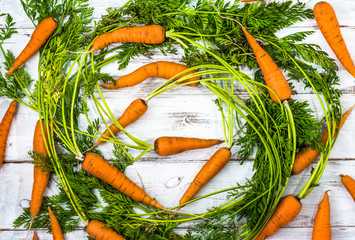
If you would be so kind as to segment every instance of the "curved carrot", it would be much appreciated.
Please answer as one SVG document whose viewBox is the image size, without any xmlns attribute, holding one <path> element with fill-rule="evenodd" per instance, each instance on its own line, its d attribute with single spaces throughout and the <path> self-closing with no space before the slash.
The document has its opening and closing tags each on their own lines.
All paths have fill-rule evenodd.
<svg viewBox="0 0 355 240">
<path fill-rule="evenodd" d="M 283 227 L 285 226 L 296 217 L 299 213 L 302 207 L 302 205 L 300 201 L 292 195 L 288 195 L 283 198 L 280 201 L 274 212 L 269 220 L 263 229 L 255 239 L 256 240 L 262 240 L 273 235 Z"/>
<path fill-rule="evenodd" d="M 57 27 L 57 23 L 54 18 L 50 17 L 46 18 L 37 26 L 32 35 L 31 38 L 26 46 L 20 54 L 15 60 L 13 64 L 7 73 L 9 75 L 12 73 L 22 65 L 42 47 Z"/>
<path fill-rule="evenodd" d="M 312 236 L 312 240 L 331 240 L 331 236 L 330 217 L 330 209 L 329 196 L 327 192 L 328 191 L 326 191 L 322 200 L 319 204 L 317 214 L 316 213 L 314 224 Z"/>
<path fill-rule="evenodd" d="M 117 189 L 124 194 L 132 198 L 133 200 L 147 204 L 157 208 L 164 209 L 159 203 L 147 195 L 143 189 L 138 186 L 127 177 L 119 170 L 104 159 L 98 155 L 94 153 L 88 153 L 85 158 L 84 162 L 82 163 L 82 167 L 85 171 L 107 183 Z"/>
<path fill-rule="evenodd" d="M 99 36 L 94 40 L 90 51 L 88 52 L 93 52 L 101 49 L 113 43 L 124 42 L 130 42 L 150 44 L 157 44 L 161 43 L 165 41 L 165 30 L 162 26 L 156 25 L 149 25 L 147 26 L 140 26 L 121 28 L 109 33 L 105 33 Z"/>
<path fill-rule="evenodd" d="M 11 126 L 17 107 L 17 103 L 15 100 L 10 103 L 10 104 L 0 124 L 0 169 L 2 165 L 5 155 L 6 148 L 6 144 Z"/>
<path fill-rule="evenodd" d="M 154 144 L 155 148 L 155 151 L 158 155 L 163 156 L 180 153 L 186 151 L 195 149 L 206 148 L 223 142 L 223 141 L 215 139 L 203 139 L 195 138 L 173 137 L 159 137 L 159 138 L 155 140 Z"/>
<path fill-rule="evenodd" d="M 64 237 L 62 232 L 61 227 L 54 213 L 50 207 L 48 205 L 48 209 L 51 225 L 51 231 L 53 236 L 53 240 L 64 240 Z"/>
<path fill-rule="evenodd" d="M 34 231 L 33 239 L 31 240 L 38 240 L 38 237 L 36 231 Z"/>
<path fill-rule="evenodd" d="M 260 68 L 263 73 L 266 84 L 269 88 L 275 92 L 275 94 L 268 90 L 271 98 L 274 102 L 279 103 L 278 97 L 281 102 L 290 98 L 291 98 L 291 89 L 288 83 L 280 69 L 278 67 L 266 51 L 262 48 L 251 34 L 247 31 L 245 27 L 241 27 L 244 33 L 248 42 L 254 53 L 257 61 Z"/>
<path fill-rule="evenodd" d="M 86 230 L 89 235 L 96 240 L 126 240 L 122 236 L 117 233 L 112 229 L 108 227 L 107 227 L 101 222 L 96 220 L 92 220 L 87 226 Z"/>
<path fill-rule="evenodd" d="M 42 200 L 50 175 L 50 173 L 46 171 L 43 171 L 43 165 L 48 164 L 40 158 L 36 158 L 37 163 L 34 164 L 34 178 L 30 208 L 30 212 L 33 219 L 39 212 Z M 44 120 L 42 120 L 42 124 L 44 129 L 44 136 L 41 129 L 40 122 L 41 121 L 37 121 L 34 134 L 33 143 L 33 152 L 39 154 L 44 157 L 49 157 L 45 146 L 45 142 L 44 142 L 48 135 L 48 130 L 46 129 Z"/>
<path fill-rule="evenodd" d="M 192 182 L 180 200 L 180 204 L 183 204 L 191 200 L 198 192 L 202 187 L 221 171 L 228 162 L 230 160 L 231 154 L 230 150 L 225 148 L 220 148 L 220 149 L 216 151 L 212 157 L 208 160 L 197 174 Z"/>
<path fill-rule="evenodd" d="M 305 151 L 298 151 L 300 152 L 296 155 L 292 171 L 292 175 L 296 175 L 300 173 L 308 166 L 320 156 L 321 152 L 315 149 L 313 149 L 309 146 L 306 146 L 304 150 Z M 337 123 L 336 126 L 335 132 L 333 138 L 334 138 L 345 122 L 348 117 L 355 106 L 354 104 L 354 106 L 350 108 L 347 112 L 343 114 L 341 124 Z M 328 130 L 327 130 L 325 131 L 324 131 L 321 137 L 321 144 L 325 144 L 328 138 Z"/>
<path fill-rule="evenodd" d="M 341 174 L 341 176 L 340 174 L 341 180 L 343 184 L 346 188 L 349 193 L 354 200 L 355 202 L 355 180 L 351 177 L 349 175 L 345 175 Z"/>
<path fill-rule="evenodd" d="M 328 44 L 345 69 L 355 78 L 355 66 L 353 61 L 348 50 L 343 37 L 340 30 L 339 23 L 335 14 L 334 10 L 330 4 L 326 2 L 318 2 L 314 7 L 314 16 L 319 28 Z"/>
<path fill-rule="evenodd" d="M 133 86 L 141 82 L 150 77 L 158 77 L 162 78 L 169 79 L 189 68 L 189 67 L 178 63 L 163 61 L 157 61 L 159 62 L 150 63 L 139 68 L 133 72 L 127 75 L 123 76 L 119 78 L 114 82 L 103 84 L 100 85 L 109 89 L 115 89 L 129 87 Z M 197 86 L 199 82 L 193 82 L 201 78 L 199 77 L 194 77 L 187 80 L 181 81 L 181 83 L 185 83 L 190 82 L 194 83 L 187 84 L 192 87 Z M 198 71 L 194 70 L 181 75 L 175 79 L 177 80 Z"/>
<path fill-rule="evenodd" d="M 124 129 L 126 127 L 137 120 L 147 111 L 148 107 L 144 100 L 140 99 L 136 99 L 128 106 L 120 118 L 118 119 L 117 120 Z M 110 125 L 110 129 L 114 135 L 118 133 L 121 130 L 114 124 Z M 109 130 L 107 128 L 101 137 L 102 138 L 107 139 L 107 137 L 111 136 L 111 134 Z M 104 142 L 104 140 L 98 140 L 95 144 L 95 146 L 97 146 Z"/>
</svg>

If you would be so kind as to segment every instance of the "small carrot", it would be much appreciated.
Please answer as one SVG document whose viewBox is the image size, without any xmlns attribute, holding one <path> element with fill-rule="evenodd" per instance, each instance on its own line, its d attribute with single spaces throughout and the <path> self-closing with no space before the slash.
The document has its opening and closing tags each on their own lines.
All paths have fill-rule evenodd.
<svg viewBox="0 0 355 240">
<path fill-rule="evenodd" d="M 48 206 L 48 210 L 51 224 L 51 231 L 53 236 L 53 240 L 64 240 L 64 237 L 62 232 L 61 227 L 54 213 L 50 207 L 51 206 Z"/>
<path fill-rule="evenodd" d="M 298 151 L 300 152 L 296 155 L 292 171 L 292 175 L 296 175 L 300 173 L 308 166 L 320 156 L 321 152 L 315 149 L 313 149 L 309 146 L 306 146 L 304 150 L 305 151 Z M 345 122 L 348 117 L 355 106 L 355 105 L 349 109 L 344 115 L 343 113 L 341 124 L 337 123 L 336 126 L 335 132 L 333 138 L 334 138 Z M 321 137 L 321 144 L 325 144 L 328 138 L 328 130 L 327 130 L 325 131 L 324 131 Z"/>
<path fill-rule="evenodd" d="M 163 156 L 180 153 L 186 151 L 195 149 L 206 148 L 223 142 L 223 141 L 215 139 L 203 139 L 195 138 L 173 137 L 159 137 L 159 138 L 155 140 L 154 144 L 155 148 L 155 151 L 158 155 Z"/>
<path fill-rule="evenodd" d="M 349 192 L 355 202 L 355 180 L 351 177 L 349 175 L 345 175 L 341 174 L 341 176 L 340 174 L 341 180 L 343 184 L 346 188 L 348 192 Z"/>
<path fill-rule="evenodd" d="M 183 204 L 191 200 L 205 184 L 209 182 L 213 177 L 217 175 L 217 173 L 221 171 L 228 162 L 230 160 L 231 154 L 230 150 L 226 148 L 221 148 L 215 152 L 209 160 L 208 160 L 197 174 L 192 182 L 180 200 L 180 204 Z"/>
<path fill-rule="evenodd" d="M 113 43 L 124 42 L 130 42 L 150 44 L 157 44 L 161 43 L 165 41 L 165 30 L 162 26 L 156 25 L 150 25 L 146 26 L 140 26 L 121 28 L 109 33 L 105 33 L 99 36 L 93 41 L 91 49 L 89 53 L 99 50 Z"/>
<path fill-rule="evenodd" d="M 312 236 L 312 240 L 331 240 L 331 236 L 330 217 L 330 207 L 328 191 L 327 190 L 324 194 L 322 201 L 319 203 L 318 208 L 317 215 L 316 213 L 314 224 Z"/>
<path fill-rule="evenodd" d="M 9 75 L 11 74 L 23 64 L 41 48 L 52 34 L 55 30 L 57 27 L 57 23 L 55 19 L 51 17 L 48 17 L 43 20 L 36 28 L 33 33 L 28 43 L 20 54 L 15 60 L 13 64 L 7 73 Z"/>
<path fill-rule="evenodd" d="M 17 103 L 15 100 L 10 103 L 10 104 L 0 124 L 0 169 L 2 165 L 5 155 L 6 148 L 6 144 L 11 126 L 17 107 Z"/>
<path fill-rule="evenodd" d="M 36 231 L 34 231 L 33 239 L 31 240 L 38 240 L 38 237 Z"/>
<path fill-rule="evenodd" d="M 283 198 L 280 201 L 274 212 L 269 220 L 265 226 L 259 234 L 255 239 L 256 240 L 262 240 L 273 235 L 283 227 L 285 226 L 296 217 L 299 213 L 302 207 L 301 203 L 297 198 L 292 195 L 288 195 Z"/>
<path fill-rule="evenodd" d="M 178 63 L 163 61 L 157 61 L 159 62 L 150 63 L 139 68 L 133 72 L 127 75 L 123 76 L 119 78 L 114 82 L 104 84 L 100 84 L 105 88 L 110 89 L 115 89 L 129 87 L 133 86 L 141 82 L 150 77 L 158 77 L 162 78 L 169 79 L 189 68 L 186 66 Z M 199 80 L 201 77 L 194 77 L 180 82 L 182 83 L 192 82 L 193 83 L 187 85 L 192 87 L 197 86 L 200 82 L 193 82 Z M 176 80 L 196 72 L 197 71 L 193 70 L 178 77 Z"/>
<path fill-rule="evenodd" d="M 271 90 L 268 90 L 271 98 L 274 102 L 279 103 L 278 97 L 281 102 L 290 98 L 291 98 L 291 89 L 288 83 L 283 74 L 267 52 L 261 47 L 253 36 L 247 31 L 245 27 L 242 26 L 242 29 L 245 35 L 247 40 L 255 55 L 257 61 L 260 68 L 263 73 L 266 84 Z M 274 90 L 275 94 L 272 92 Z"/>
<path fill-rule="evenodd" d="M 146 112 L 148 107 L 144 100 L 140 99 L 136 99 L 128 106 L 120 118 L 118 119 L 117 120 L 124 129 L 126 127 L 137 120 Z M 116 134 L 121 130 L 114 124 L 113 123 L 110 127 L 111 132 L 115 135 Z M 107 139 L 107 137 L 111 136 L 111 134 L 109 130 L 107 128 L 101 137 L 102 138 Z M 104 142 L 104 140 L 98 140 L 95 145 L 96 146 L 97 146 Z"/>
<path fill-rule="evenodd" d="M 82 168 L 87 172 L 96 177 L 109 184 L 131 198 L 136 201 L 145 203 L 146 204 L 157 208 L 164 209 L 159 203 L 147 195 L 145 191 L 134 183 L 119 170 L 104 159 L 98 155 L 94 153 L 88 153 L 85 158 L 84 162 L 82 164 Z"/>
<path fill-rule="evenodd" d="M 96 220 L 92 220 L 87 226 L 86 231 L 90 236 L 96 240 L 126 240 L 122 236 L 117 233 L 111 228 L 107 227 L 101 222 Z"/>
<path fill-rule="evenodd" d="M 39 158 L 36 158 L 37 163 L 34 164 L 34 178 L 30 208 L 30 212 L 33 219 L 39 212 L 43 196 L 50 176 L 49 172 L 43 170 L 43 165 L 48 164 Z M 33 152 L 41 155 L 44 157 L 49 157 L 45 145 L 45 140 L 48 135 L 48 129 L 46 129 L 44 120 L 42 120 L 44 131 L 44 136 L 41 129 L 40 122 L 41 121 L 37 121 L 34 134 L 33 143 Z M 47 141 L 48 143 L 48 138 Z"/>
<path fill-rule="evenodd" d="M 314 7 L 314 16 L 317 23 L 322 34 L 330 47 L 345 69 L 355 78 L 355 66 L 353 61 L 348 50 L 345 42 L 340 30 L 339 23 L 334 10 L 330 4 L 324 1 L 317 3 Z"/>
</svg>

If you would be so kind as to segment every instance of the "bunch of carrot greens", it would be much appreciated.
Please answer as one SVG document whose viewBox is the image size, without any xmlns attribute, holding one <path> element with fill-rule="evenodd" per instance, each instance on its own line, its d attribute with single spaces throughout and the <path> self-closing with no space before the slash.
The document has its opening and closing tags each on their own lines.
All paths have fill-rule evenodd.
<svg viewBox="0 0 355 240">
<path fill-rule="evenodd" d="M 302 32 L 278 38 L 275 32 L 300 20 L 312 18 L 312 11 L 305 8 L 305 4 L 290 1 L 279 3 L 274 2 L 242 5 L 237 1 L 233 3 L 202 1 L 197 2 L 156 0 L 144 1 L 128 1 L 121 9 L 110 10 L 95 27 L 93 31 L 89 31 L 92 9 L 88 8 L 85 0 L 54 2 L 28 0 L 21 3 L 35 26 L 46 16 L 57 17 L 58 28 L 40 51 L 39 74 L 34 90 L 29 90 L 30 77 L 21 79 L 18 71 L 11 77 L 4 78 L 5 84 L 16 83 L 23 89 L 29 101 L 18 100 L 38 112 L 46 126 L 41 128 L 53 129 L 55 140 L 49 135 L 50 167 L 59 180 L 60 194 L 45 198 L 42 206 L 51 204 L 65 232 L 74 230 L 80 220 L 85 223 L 93 219 L 103 222 L 128 239 L 199 239 L 205 237 L 215 239 L 231 238 L 251 239 L 264 227 L 277 205 L 290 176 L 295 154 L 306 145 L 316 145 L 322 152 L 322 157 L 309 181 L 299 195 L 301 199 L 307 196 L 318 182 L 326 164 L 333 142 L 329 136 L 325 146 L 320 145 L 319 132 L 320 126 L 307 103 L 291 99 L 284 105 L 275 103 L 270 97 L 261 72 L 247 40 L 239 24 L 222 16 L 238 21 L 256 38 L 260 40 L 262 46 L 281 69 L 287 72 L 289 80 L 301 81 L 316 93 L 323 109 L 330 136 L 334 135 L 335 127 L 330 124 L 341 117 L 340 92 L 334 87 L 339 83 L 334 62 L 316 45 L 299 43 L 312 33 Z M 129 134 L 119 123 L 110 109 L 98 84 L 99 79 L 105 82 L 113 81 L 113 77 L 101 72 L 102 67 L 117 61 L 121 70 L 137 55 L 151 56 L 157 48 L 163 53 L 178 53 L 178 43 L 184 48 L 183 61 L 194 70 L 198 71 L 182 78 L 174 77 L 148 94 L 145 101 L 184 85 L 183 81 L 193 77 L 199 77 L 199 82 L 217 96 L 216 105 L 221 112 L 225 133 L 225 144 L 228 149 L 235 145 L 241 147 L 238 154 L 243 161 L 254 157 L 254 171 L 244 185 L 238 185 L 197 198 L 193 202 L 223 192 L 229 192 L 229 197 L 224 204 L 197 215 L 156 210 L 132 200 L 112 186 L 85 173 L 78 161 L 83 159 L 86 150 L 101 155 L 97 148 L 91 149 L 96 138 L 115 144 L 113 165 L 123 172 L 128 165 L 153 149 L 152 145 Z M 94 54 L 85 52 L 77 54 L 71 52 L 88 51 L 95 38 L 101 34 L 137 24 L 157 24 L 165 28 L 167 39 L 158 45 L 134 43 L 126 43 L 101 50 Z M 113 136 L 104 139 L 99 129 L 104 124 L 108 130 L 107 118 L 132 140 L 133 144 L 124 142 Z M 180 224 L 194 220 L 198 224 L 184 236 L 175 233 L 173 229 Z M 46 207 L 43 207 L 33 223 L 32 228 L 48 226 Z M 25 209 L 23 214 L 13 223 L 15 227 L 28 226 L 31 219 L 29 209 Z M 97 112 L 101 120 L 90 118 L 87 101 L 91 98 Z M 241 72 L 242 65 L 257 70 L 253 79 Z M 6 85 L 0 87 L 5 95 L 13 98 L 18 95 Z M 79 119 L 84 114 L 88 124 L 86 130 L 80 128 Z M 142 150 L 138 156 L 132 158 L 127 148 Z M 65 150 L 56 154 L 55 141 L 59 142 Z M 144 210 L 144 214 L 137 214 L 133 208 Z M 9 36 L 13 29 L 9 18 Z M 84 51 L 81 46 L 88 46 Z"/>
</svg>

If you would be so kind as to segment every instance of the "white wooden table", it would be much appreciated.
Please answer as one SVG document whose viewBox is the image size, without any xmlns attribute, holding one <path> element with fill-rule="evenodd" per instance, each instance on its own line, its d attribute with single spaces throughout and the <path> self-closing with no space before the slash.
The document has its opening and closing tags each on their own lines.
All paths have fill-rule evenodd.
<svg viewBox="0 0 355 240">
<path fill-rule="evenodd" d="M 355 111 L 348 119 L 341 132 L 331 155 L 330 160 L 318 187 L 303 202 L 303 209 L 296 219 L 269 239 L 291 239 L 298 240 L 311 239 L 313 222 L 317 206 L 324 191 L 330 189 L 332 238 L 342 240 L 355 239 L 355 203 L 342 185 L 338 175 L 342 173 L 355 176 Z M 129 130 L 133 135 L 151 143 L 159 136 L 170 135 L 209 138 L 223 138 L 223 133 L 220 116 L 213 102 L 214 96 L 201 86 L 194 88 L 180 88 L 151 99 L 149 111 L 137 123 L 130 125 Z M 26 229 L 12 230 L 12 223 L 22 211 L 20 203 L 25 206 L 31 194 L 33 166 L 27 152 L 31 150 L 34 128 L 38 115 L 24 106 L 19 106 L 8 141 L 5 162 L 0 170 L 0 240 L 25 239 Z M 146 191 L 163 205 L 169 207 L 175 206 L 196 172 L 218 147 L 213 147 L 208 149 L 190 152 L 171 157 L 159 157 L 153 153 L 147 154 L 127 170 L 127 175 L 140 185 L 138 172 L 142 178 Z M 26 16 L 18 0 L 0 0 L 0 11 L 13 15 L 19 33 L 4 45 L 5 49 L 11 49 L 17 56 L 26 44 L 33 30 L 33 26 Z M 209 183 L 199 194 L 204 194 L 233 185 L 237 179 L 241 181 L 250 175 L 252 161 L 240 166 L 235 156 L 222 172 Z M 330 0 L 338 16 L 344 37 L 347 42 L 351 54 L 355 60 L 355 47 L 353 43 L 355 36 L 355 0 Z M 143 97 L 165 80 L 159 79 L 152 79 L 135 87 L 120 90 L 119 100 L 116 93 L 104 92 L 113 112 L 119 114 L 134 98 Z M 341 78 L 342 102 L 345 111 L 355 103 L 355 80 L 341 66 L 338 74 Z M 317 31 L 306 41 L 318 44 L 333 57 L 336 58 L 326 43 L 313 20 L 300 23 L 293 27 L 281 32 L 280 36 L 296 31 L 311 30 Z M 104 69 L 117 77 L 127 73 L 149 62 L 160 60 L 179 61 L 179 56 L 163 56 L 158 54 L 151 59 L 141 57 L 132 61 L 126 69 L 117 72 L 115 64 Z M 303 173 L 291 178 L 285 194 L 296 194 L 307 180 L 310 174 L 309 169 Z M 98 19 L 107 7 L 118 7 L 126 1 L 98 0 L 91 0 L 90 4 L 95 7 L 95 18 Z M 205 209 L 223 201 L 223 196 L 218 195 L 207 199 L 200 203 L 186 207 L 185 211 L 201 212 Z M 296 98 L 309 101 L 317 113 L 317 117 L 321 119 L 322 115 L 315 96 L 297 85 L 298 94 Z M 35 55 L 26 65 L 27 70 L 35 77 L 39 55 Z M 76 232 L 65 235 L 66 239 L 85 239 L 86 233 L 79 228 Z M 0 119 L 3 116 L 11 100 L 4 97 L 0 99 Z M 57 192 L 55 185 L 52 181 L 45 194 L 50 195 Z M 45 230 L 38 231 L 40 239 L 53 239 Z M 317 1 L 302 1 L 312 8 Z M 104 152 L 108 158 L 111 150 L 105 147 Z M 4 58 L 0 56 L 0 62 Z"/>
</svg>

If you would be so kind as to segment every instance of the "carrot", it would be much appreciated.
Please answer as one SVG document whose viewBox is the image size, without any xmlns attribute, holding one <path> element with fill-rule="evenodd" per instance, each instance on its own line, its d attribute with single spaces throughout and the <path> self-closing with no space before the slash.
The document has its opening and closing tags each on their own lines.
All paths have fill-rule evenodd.
<svg viewBox="0 0 355 240">
<path fill-rule="evenodd" d="M 242 26 L 242 29 L 245 35 L 247 40 L 255 55 L 257 61 L 260 68 L 263 73 L 266 84 L 270 89 L 268 90 L 271 98 L 274 102 L 279 103 L 278 97 L 281 102 L 290 98 L 291 98 L 291 89 L 288 83 L 283 74 L 267 52 L 262 48 L 251 34 L 247 31 L 245 27 Z M 275 94 L 272 92 L 274 90 Z"/>
<path fill-rule="evenodd" d="M 104 159 L 98 155 L 94 153 L 88 153 L 85 158 L 84 162 L 82 163 L 82 167 L 85 171 L 98 178 L 109 184 L 124 194 L 132 198 L 133 200 L 147 204 L 157 208 L 164 209 L 159 203 L 147 195 L 145 191 L 134 183 L 119 170 Z"/>
<path fill-rule="evenodd" d="M 265 226 L 259 234 L 255 239 L 256 240 L 262 240 L 273 235 L 283 227 L 285 226 L 296 217 L 299 213 L 302 207 L 301 203 L 297 198 L 292 195 L 288 195 L 283 198 L 280 201 L 274 212 L 269 220 Z"/>
<path fill-rule="evenodd" d="M 23 64 L 41 48 L 45 43 L 57 27 L 57 23 L 55 19 L 51 17 L 48 17 L 43 20 L 36 28 L 33 33 L 28 43 L 17 58 L 15 60 L 13 64 L 7 73 L 9 75 L 11 74 Z"/>
<path fill-rule="evenodd" d="M 186 66 L 178 63 L 163 61 L 157 61 L 159 62 L 150 63 L 139 68 L 133 72 L 127 75 L 123 76 L 119 78 L 114 82 L 104 84 L 100 84 L 105 88 L 114 89 L 129 87 L 133 86 L 141 82 L 150 77 L 158 77 L 162 78 L 169 79 L 189 68 Z M 185 83 L 195 81 L 200 79 L 200 77 L 194 77 L 187 80 L 181 81 L 181 83 Z M 176 79 L 177 80 L 181 78 L 196 72 L 195 70 L 187 73 L 183 74 Z M 200 82 L 194 82 L 187 85 L 192 87 L 197 86 Z"/>
<path fill-rule="evenodd" d="M 298 151 L 300 152 L 296 155 L 292 171 L 292 175 L 296 175 L 300 173 L 308 166 L 320 156 L 321 152 L 315 149 L 313 149 L 309 146 L 306 146 L 304 150 L 305 151 Z M 348 117 L 355 106 L 355 105 L 349 109 L 344 115 L 343 113 L 341 124 L 337 123 L 336 126 L 335 132 L 333 138 L 334 140 L 334 138 L 345 122 Z M 324 131 L 321 137 L 321 144 L 325 144 L 328 138 L 328 130 L 327 130 L 325 131 Z"/>
<path fill-rule="evenodd" d="M 50 177 L 50 173 L 42 169 L 46 162 L 39 158 L 34 159 L 37 161 L 34 165 L 34 178 L 30 208 L 30 212 L 33 220 L 39 212 L 44 192 L 48 183 L 49 177 Z M 39 154 L 44 157 L 49 157 L 45 145 L 45 139 L 48 135 L 48 129 L 46 129 L 44 120 L 42 120 L 43 125 L 44 129 L 44 136 L 41 130 L 40 121 L 37 121 L 34 134 L 33 143 L 33 152 Z"/>
<path fill-rule="evenodd" d="M 158 25 L 150 25 L 146 26 L 137 26 L 133 27 L 121 28 L 109 33 L 105 33 L 99 36 L 93 41 L 91 49 L 89 53 L 99 50 L 113 43 L 124 42 L 130 42 L 150 44 L 157 44 L 161 43 L 165 41 L 165 29 Z"/>
<path fill-rule="evenodd" d="M 17 103 L 14 99 L 14 101 L 12 101 L 7 110 L 0 124 L 0 168 L 1 168 L 5 155 L 6 148 L 6 144 L 11 126 L 17 107 Z"/>
<path fill-rule="evenodd" d="M 180 200 L 180 204 L 183 204 L 191 200 L 198 192 L 202 187 L 221 171 L 228 162 L 230 160 L 231 154 L 230 150 L 226 148 L 220 148 L 220 149 L 216 151 L 212 157 L 208 160 L 197 174 L 192 182 Z"/>
<path fill-rule="evenodd" d="M 126 240 L 122 236 L 117 233 L 112 229 L 108 227 L 107 227 L 101 222 L 96 220 L 92 220 L 87 226 L 86 230 L 89 235 L 96 240 Z"/>
<path fill-rule="evenodd" d="M 317 213 L 315 217 L 314 225 L 313 229 L 312 240 L 331 240 L 331 236 L 330 217 L 330 208 L 329 197 L 327 191 L 326 191 L 322 200 L 319 204 Z"/>
<path fill-rule="evenodd" d="M 314 7 L 314 16 L 320 30 L 328 44 L 345 69 L 355 78 L 355 66 L 352 60 L 343 37 L 340 30 L 339 23 L 335 14 L 334 10 L 330 4 L 326 2 L 318 2 Z"/>
<path fill-rule="evenodd" d="M 355 180 L 351 177 L 349 175 L 345 175 L 341 174 L 341 176 L 340 174 L 341 180 L 343 184 L 354 200 L 355 202 Z"/>
<path fill-rule="evenodd" d="M 50 207 L 51 206 L 48 206 L 48 210 L 51 224 L 51 229 L 53 237 L 53 240 L 64 240 L 64 237 L 62 232 L 61 227 L 54 213 Z"/>
<path fill-rule="evenodd" d="M 159 138 L 155 140 L 154 144 L 155 148 L 155 151 L 158 155 L 163 156 L 180 153 L 186 151 L 195 149 L 206 148 L 223 142 L 223 141 L 215 139 L 203 139 L 195 138 L 173 137 L 159 137 Z"/>
<path fill-rule="evenodd" d="M 126 127 L 137 120 L 146 112 L 148 107 L 144 100 L 140 99 L 136 99 L 128 106 L 120 118 L 118 119 L 117 120 L 124 129 Z M 121 130 L 114 124 L 110 125 L 110 129 L 114 135 L 118 133 Z M 107 128 L 101 137 L 105 139 L 111 135 L 110 131 Z M 97 146 L 104 142 L 104 140 L 98 140 L 95 145 L 96 146 Z"/>
<path fill-rule="evenodd" d="M 36 231 L 34 231 L 33 239 L 31 240 L 38 240 L 38 237 Z"/>
</svg>

